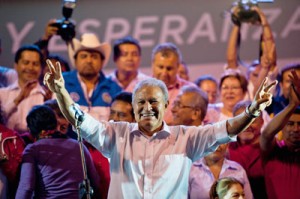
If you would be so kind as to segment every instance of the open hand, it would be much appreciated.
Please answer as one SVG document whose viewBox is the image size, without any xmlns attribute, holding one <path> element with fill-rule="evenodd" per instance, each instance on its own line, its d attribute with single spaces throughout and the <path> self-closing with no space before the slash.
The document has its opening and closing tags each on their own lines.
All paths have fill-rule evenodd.
<svg viewBox="0 0 300 199">
<path fill-rule="evenodd" d="M 297 74 L 295 70 L 292 70 L 290 75 L 289 73 L 289 77 L 291 80 L 291 86 L 290 91 L 289 100 L 297 104 L 299 104 L 300 102 L 300 79 Z"/>
</svg>

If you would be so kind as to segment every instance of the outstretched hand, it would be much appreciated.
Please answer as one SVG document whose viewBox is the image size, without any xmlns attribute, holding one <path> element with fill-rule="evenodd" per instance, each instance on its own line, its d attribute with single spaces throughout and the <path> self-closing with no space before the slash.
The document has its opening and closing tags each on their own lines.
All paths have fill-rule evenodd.
<svg viewBox="0 0 300 199">
<path fill-rule="evenodd" d="M 262 111 L 268 106 L 272 103 L 272 95 L 271 90 L 277 83 L 277 81 L 274 81 L 269 84 L 268 83 L 268 79 L 267 76 L 261 84 L 255 95 L 254 99 L 252 102 L 250 108 L 249 106 L 249 110 L 252 114 L 257 115 Z"/>
<path fill-rule="evenodd" d="M 64 88 L 64 79 L 63 79 L 61 70 L 61 66 L 59 62 L 56 62 L 56 63 L 55 67 L 49 59 L 47 59 L 46 62 L 49 69 L 49 72 L 46 73 L 44 77 L 43 83 L 53 92 L 56 93 L 60 92 L 61 89 Z"/>
<path fill-rule="evenodd" d="M 291 80 L 291 85 L 289 99 L 290 102 L 293 102 L 298 105 L 300 104 L 300 79 L 297 74 L 295 70 L 292 70 L 290 75 L 289 73 L 289 77 Z"/>
</svg>

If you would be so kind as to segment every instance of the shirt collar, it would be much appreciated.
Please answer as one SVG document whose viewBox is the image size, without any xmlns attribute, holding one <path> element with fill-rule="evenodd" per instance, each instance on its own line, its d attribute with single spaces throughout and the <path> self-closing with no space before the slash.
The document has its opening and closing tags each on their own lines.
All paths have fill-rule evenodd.
<svg viewBox="0 0 300 199">
<path fill-rule="evenodd" d="M 163 126 L 162 130 L 161 130 L 154 134 L 152 134 L 154 135 L 150 138 L 161 137 L 157 135 L 161 134 L 159 133 L 166 134 L 164 133 L 171 134 L 171 132 L 169 127 L 163 120 Z M 135 123 L 133 128 L 131 132 L 132 133 L 137 132 L 142 133 L 139 129 L 138 124 L 139 123 Z"/>
<path fill-rule="evenodd" d="M 228 160 L 225 158 L 223 162 L 222 169 L 234 170 L 238 170 L 237 166 L 236 168 L 235 165 L 231 164 L 230 164 L 229 160 Z M 195 166 L 202 167 L 209 170 L 208 166 L 206 165 L 205 160 L 206 159 L 202 158 L 201 159 L 195 162 L 194 163 Z"/>
</svg>

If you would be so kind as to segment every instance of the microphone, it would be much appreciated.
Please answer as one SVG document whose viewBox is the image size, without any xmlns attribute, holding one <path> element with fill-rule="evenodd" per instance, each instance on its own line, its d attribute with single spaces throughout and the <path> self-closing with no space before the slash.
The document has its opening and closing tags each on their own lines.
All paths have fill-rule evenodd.
<svg viewBox="0 0 300 199">
<path fill-rule="evenodd" d="M 77 104 L 73 104 L 70 106 L 70 110 L 74 113 L 75 119 L 79 122 L 83 122 L 85 118 L 84 117 L 84 112 L 81 110 L 80 109 L 78 105 Z"/>
</svg>

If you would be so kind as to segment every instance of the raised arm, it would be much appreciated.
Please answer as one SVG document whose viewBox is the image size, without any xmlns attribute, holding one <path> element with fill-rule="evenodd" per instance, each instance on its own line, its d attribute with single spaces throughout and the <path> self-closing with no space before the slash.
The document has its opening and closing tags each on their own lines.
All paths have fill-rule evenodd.
<svg viewBox="0 0 300 199">
<path fill-rule="evenodd" d="M 260 19 L 260 24 L 262 28 L 262 41 L 265 46 L 265 49 L 263 49 L 263 53 L 266 54 L 271 67 L 271 71 L 276 66 L 276 62 L 277 58 L 276 52 L 275 43 L 271 27 L 266 17 L 260 8 L 256 6 L 253 6 L 251 9 L 255 10 L 259 15 Z"/>
<path fill-rule="evenodd" d="M 260 61 L 261 68 L 257 81 L 253 82 L 254 86 L 254 91 L 253 89 L 254 94 L 255 94 L 264 78 L 268 76 L 270 72 L 273 72 L 277 66 L 276 65 L 276 48 L 275 43 L 270 25 L 269 24 L 266 17 L 260 8 L 256 6 L 254 6 L 250 8 L 258 13 L 258 14 L 260 18 L 260 24 L 262 28 L 262 39 L 261 44 L 262 50 L 262 54 L 259 61 Z"/>
<path fill-rule="evenodd" d="M 300 102 L 300 80 L 297 75 L 295 71 L 292 71 L 292 75 L 290 77 L 292 81 L 292 84 L 290 88 L 289 103 L 285 108 L 272 119 L 263 131 L 260 140 L 260 144 L 262 151 L 266 154 L 271 151 L 274 145 L 275 141 L 275 136 L 286 124 L 296 108 L 299 106 Z"/>
<path fill-rule="evenodd" d="M 62 75 L 60 63 L 58 61 L 55 66 L 52 64 L 50 60 L 46 60 L 46 62 L 49 68 L 49 72 L 46 73 L 44 77 L 44 83 L 52 92 L 56 94 L 56 98 L 58 102 L 60 108 L 65 117 L 69 120 L 70 123 L 75 124 L 75 118 L 74 114 L 70 109 L 71 105 L 75 104 L 74 103 L 74 102 L 67 91 L 64 84 L 64 80 Z"/>
<path fill-rule="evenodd" d="M 238 43 L 240 28 L 241 23 L 233 23 L 233 27 L 231 32 L 230 35 L 227 47 L 226 60 L 227 58 L 227 68 L 225 69 L 237 69 L 238 67 L 237 53 Z M 236 16 L 237 16 L 238 8 L 236 5 L 232 10 L 233 13 L 232 14 Z"/>
<path fill-rule="evenodd" d="M 246 108 L 246 110 L 242 113 L 241 114 L 227 120 L 227 131 L 229 135 L 230 136 L 234 136 L 243 131 L 253 122 L 255 118 L 259 116 L 264 109 L 271 104 L 272 96 L 271 92 L 270 90 L 277 84 L 277 80 L 269 84 L 267 83 L 268 79 L 266 78 L 265 78 L 255 96 L 250 106 Z"/>
</svg>

